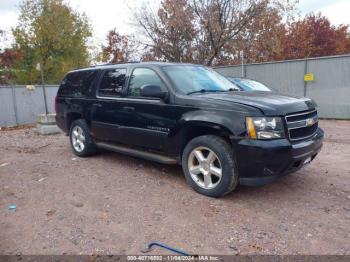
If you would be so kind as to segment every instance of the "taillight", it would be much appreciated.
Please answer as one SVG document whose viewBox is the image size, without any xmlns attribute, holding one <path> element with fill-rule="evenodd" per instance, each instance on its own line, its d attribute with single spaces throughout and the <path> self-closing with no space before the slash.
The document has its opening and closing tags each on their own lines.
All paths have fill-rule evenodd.
<svg viewBox="0 0 350 262">
<path fill-rule="evenodd" d="M 57 96 L 55 96 L 55 100 L 54 105 L 55 113 L 57 114 L 58 113 L 58 109 Z"/>
</svg>

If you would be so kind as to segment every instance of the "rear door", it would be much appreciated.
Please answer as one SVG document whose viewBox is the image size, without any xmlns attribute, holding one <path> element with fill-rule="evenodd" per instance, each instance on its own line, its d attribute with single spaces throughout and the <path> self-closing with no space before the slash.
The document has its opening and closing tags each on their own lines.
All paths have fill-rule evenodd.
<svg viewBox="0 0 350 262">
<path fill-rule="evenodd" d="M 122 142 L 123 140 L 121 130 L 122 123 L 125 122 L 129 115 L 123 114 L 121 99 L 122 99 L 122 92 L 125 85 L 127 73 L 127 68 L 113 68 L 111 69 L 107 69 L 103 71 L 101 77 L 96 93 L 97 98 L 92 105 L 91 118 L 91 130 L 95 138 L 99 140 L 117 142 Z"/>
</svg>

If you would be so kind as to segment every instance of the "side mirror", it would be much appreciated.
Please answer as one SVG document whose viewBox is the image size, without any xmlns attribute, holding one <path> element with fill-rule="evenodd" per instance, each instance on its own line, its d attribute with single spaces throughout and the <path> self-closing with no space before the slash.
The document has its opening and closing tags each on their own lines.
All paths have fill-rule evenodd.
<svg viewBox="0 0 350 262">
<path fill-rule="evenodd" d="M 140 91 L 140 95 L 144 97 L 150 97 L 163 99 L 167 97 L 168 92 L 163 90 L 162 89 L 161 87 L 157 85 L 149 84 L 150 85 L 145 85 L 141 86 Z"/>
</svg>

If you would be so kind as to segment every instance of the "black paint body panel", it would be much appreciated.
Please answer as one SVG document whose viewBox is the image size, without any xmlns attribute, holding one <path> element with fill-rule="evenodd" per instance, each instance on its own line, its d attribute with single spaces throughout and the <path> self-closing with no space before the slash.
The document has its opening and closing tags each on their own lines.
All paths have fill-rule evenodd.
<svg viewBox="0 0 350 262">
<path fill-rule="evenodd" d="M 309 156 L 314 157 L 319 151 L 322 145 L 323 133 L 321 129 L 312 137 L 297 143 L 291 141 L 287 138 L 267 141 L 247 139 L 245 119 L 248 116 L 279 116 L 283 117 L 291 113 L 301 112 L 314 109 L 315 105 L 312 100 L 305 98 L 295 98 L 271 92 L 239 92 L 211 93 L 184 95 L 177 92 L 161 68 L 170 64 L 160 63 L 137 63 L 135 64 L 112 65 L 95 67 L 81 70 L 98 70 L 97 78 L 92 83 L 88 93 L 83 97 L 77 98 L 58 95 L 56 120 L 58 125 L 64 132 L 68 133 L 70 124 L 76 117 L 85 119 L 95 140 L 101 142 L 116 143 L 158 152 L 167 156 L 175 158 L 180 162 L 183 145 L 188 133 L 193 129 L 210 128 L 228 134 L 235 154 L 239 173 L 242 184 L 251 185 L 265 184 L 274 180 L 301 167 L 296 165 L 298 161 L 303 161 Z M 132 70 L 138 67 L 145 67 L 154 70 L 166 85 L 168 89 L 168 95 L 167 99 L 129 98 L 126 91 Z M 98 97 L 97 89 L 102 73 L 108 68 L 127 68 L 127 80 L 122 94 L 119 98 Z"/>
</svg>

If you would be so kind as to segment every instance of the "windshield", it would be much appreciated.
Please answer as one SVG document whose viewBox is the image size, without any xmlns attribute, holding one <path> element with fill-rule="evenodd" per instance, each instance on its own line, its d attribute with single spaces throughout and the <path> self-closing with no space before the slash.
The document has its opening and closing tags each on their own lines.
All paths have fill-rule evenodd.
<svg viewBox="0 0 350 262">
<path fill-rule="evenodd" d="M 163 67 L 164 71 L 173 83 L 178 90 L 185 94 L 189 94 L 199 92 L 224 92 L 229 91 L 240 90 L 236 85 L 232 83 L 223 76 L 211 69 L 200 66 L 182 65 L 180 66 L 169 66 Z"/>
<path fill-rule="evenodd" d="M 235 81 L 239 86 L 240 87 L 245 91 L 272 91 L 268 87 L 261 83 L 253 80 L 247 79 L 235 79 Z"/>
</svg>

